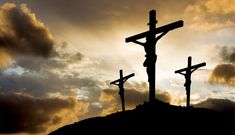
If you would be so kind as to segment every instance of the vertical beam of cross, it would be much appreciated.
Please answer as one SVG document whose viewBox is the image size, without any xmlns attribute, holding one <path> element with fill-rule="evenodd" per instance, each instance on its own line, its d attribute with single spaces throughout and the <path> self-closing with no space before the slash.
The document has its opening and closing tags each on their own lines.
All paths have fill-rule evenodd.
<svg viewBox="0 0 235 135">
<path fill-rule="evenodd" d="M 113 81 L 109 84 L 113 84 L 118 86 L 119 88 L 119 93 L 121 100 L 122 106 L 122 110 L 125 111 L 125 104 L 124 89 L 124 84 L 129 78 L 134 76 L 134 73 L 128 75 L 124 77 L 123 76 L 123 72 L 121 69 L 119 73 L 120 73 L 120 79 L 118 79 L 114 81 Z"/>
<path fill-rule="evenodd" d="M 150 101 L 153 101 L 155 98 L 155 68 L 157 56 L 155 50 L 156 52 L 156 48 L 155 35 L 154 31 L 156 28 L 156 22 L 157 24 L 156 17 L 156 11 L 152 10 L 149 14 L 149 33 L 146 38 L 146 44 L 150 47 L 145 47 L 146 55 L 146 59 L 144 65 L 147 69 L 146 70 L 149 77 L 148 82 L 149 80 L 149 97 Z"/>
<path fill-rule="evenodd" d="M 186 105 L 188 108 L 190 105 L 190 93 L 191 89 L 190 91 L 191 87 L 191 72 L 192 74 L 191 70 L 192 62 L 192 58 L 190 57 L 188 57 L 188 67 L 186 71 L 185 77 L 186 81 L 184 85 L 185 85 L 187 98 L 186 101 L 187 102 Z"/>
<path fill-rule="evenodd" d="M 191 107 L 190 106 L 190 99 L 191 83 L 191 74 L 196 70 L 201 67 L 206 66 L 206 65 L 205 61 L 204 63 L 202 63 L 195 65 L 192 66 L 192 58 L 190 55 L 188 58 L 188 66 L 186 68 L 180 69 L 174 72 L 176 73 L 180 73 L 178 74 L 184 75 L 185 79 L 185 84 L 184 84 L 186 91 L 186 97 L 187 95 L 186 104 L 187 108 Z"/>
<path fill-rule="evenodd" d="M 164 26 L 157 28 L 156 27 L 157 20 L 156 19 L 156 12 L 155 10 L 151 10 L 149 13 L 149 21 L 148 26 L 149 24 L 149 30 L 145 32 L 135 35 L 131 37 L 126 38 L 126 42 L 133 42 L 142 46 L 143 46 L 146 53 L 145 58 L 146 56 L 145 62 L 144 60 L 143 66 L 146 67 L 146 71 L 148 76 L 149 88 L 149 101 L 151 102 L 155 100 L 155 72 L 157 56 L 156 53 L 156 44 L 159 39 L 160 39 L 167 33 L 171 30 L 178 28 L 183 26 L 183 21 L 181 20 Z M 137 40 L 141 39 L 143 39 L 141 38 L 146 38 L 146 42 L 141 42 Z M 156 38 L 156 34 L 161 34 L 159 35 Z"/>
</svg>

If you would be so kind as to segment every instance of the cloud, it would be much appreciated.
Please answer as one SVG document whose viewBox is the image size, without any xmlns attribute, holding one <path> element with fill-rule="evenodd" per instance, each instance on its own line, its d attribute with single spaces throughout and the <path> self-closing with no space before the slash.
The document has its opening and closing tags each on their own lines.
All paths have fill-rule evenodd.
<svg viewBox="0 0 235 135">
<path fill-rule="evenodd" d="M 4 52 L 0 52 L 0 68 L 4 68 L 8 67 L 11 63 L 11 57 L 9 56 L 10 55 Z"/>
<path fill-rule="evenodd" d="M 47 70 L 55 70 L 55 69 L 59 70 L 63 70 L 67 69 L 68 66 L 74 64 L 81 64 L 81 62 L 84 58 L 85 56 L 81 53 L 79 52 L 75 53 L 61 52 L 57 51 L 58 54 L 56 56 L 49 58 L 46 59 L 41 57 L 27 56 L 28 57 L 23 56 L 19 56 L 13 60 L 15 61 L 13 62 L 12 62 L 15 67 L 19 66 L 25 69 L 26 70 L 34 71 Z"/>
<path fill-rule="evenodd" d="M 209 81 L 210 83 L 215 84 L 222 84 L 235 85 L 235 65 L 233 64 L 219 64 L 221 65 L 217 65 L 210 76 Z"/>
<path fill-rule="evenodd" d="M 1 18 L 0 27 L 0 46 L 1 52 L 9 53 L 10 57 L 15 57 L 21 55 L 26 55 L 44 57 L 44 58 L 49 57 L 55 54 L 53 47 L 54 42 L 52 36 L 51 32 L 49 30 L 36 16 L 27 6 L 26 4 L 21 4 L 20 7 L 16 7 L 16 5 L 12 3 L 6 3 L 1 6 L 0 11 L 0 20 Z"/>
<path fill-rule="evenodd" d="M 100 88 L 96 85 L 100 82 L 92 78 L 80 77 L 75 74 L 70 75 L 66 74 L 54 73 L 51 71 L 26 72 L 21 73 L 23 74 L 18 74 L 13 72 L 7 71 L 3 70 L 5 71 L 0 71 L 0 91 L 5 93 L 12 92 L 23 92 L 38 97 L 48 97 L 49 92 L 50 93 L 59 93 L 65 96 L 77 95 L 79 91 L 83 90 L 88 92 L 89 99 L 91 100 L 100 95 L 97 95 Z"/>
<path fill-rule="evenodd" d="M 49 93 L 58 93 L 63 94 L 66 96 L 77 95 L 78 91 L 82 90 L 89 91 L 90 89 L 95 90 L 97 81 L 91 77 L 82 77 L 80 74 L 85 67 L 80 67 L 85 63 L 82 63 L 85 56 L 79 52 L 71 52 L 70 54 L 66 47 L 60 44 L 58 44 L 56 49 L 57 55 L 46 59 L 41 57 L 27 56 L 19 56 L 12 60 L 11 66 L 8 66 L 7 68 L 0 70 L 0 92 L 24 92 L 34 96 L 41 97 L 47 97 Z M 78 67 L 73 67 L 74 64 Z"/>
<path fill-rule="evenodd" d="M 4 94 L 0 93 L 0 116 L 1 120 L 0 127 L 0 133 L 28 133 L 32 134 L 39 133 L 47 133 L 61 126 L 74 122 L 78 120 L 80 115 L 87 113 L 88 104 L 84 102 L 78 102 L 75 98 L 71 97 L 67 98 L 38 98 L 28 95 L 18 93 Z"/>
<path fill-rule="evenodd" d="M 212 45 L 208 45 L 207 50 L 207 54 L 206 54 L 208 58 L 210 58 L 211 61 L 218 63 L 227 63 L 234 64 L 235 62 L 235 47 L 231 45 L 222 45 L 210 44 Z M 211 53 L 212 52 L 214 53 Z"/>
<path fill-rule="evenodd" d="M 206 31 L 215 30 L 227 27 L 230 27 L 235 25 L 235 20 L 234 16 L 235 12 L 235 1 L 231 0 L 222 0 L 218 1 L 212 0 L 198 0 L 193 4 L 188 5 L 186 9 L 185 10 L 185 16 L 188 20 L 190 22 L 191 26 L 194 30 L 202 30 Z"/>
<path fill-rule="evenodd" d="M 119 97 L 118 90 L 116 89 L 106 89 L 104 90 L 103 90 L 99 99 L 99 103 L 100 102 L 104 104 L 103 112 L 100 114 L 104 115 L 112 113 L 116 111 L 120 110 L 121 106 L 120 95 Z M 135 89 L 125 89 L 125 104 L 127 109 L 131 109 L 138 105 L 148 101 L 149 99 L 149 95 L 148 91 L 139 91 Z M 157 91 L 156 98 L 165 102 L 171 103 L 171 95 L 167 92 L 163 92 Z"/>
<path fill-rule="evenodd" d="M 235 102 L 225 99 L 216 99 L 210 98 L 206 100 L 201 102 L 202 103 L 199 103 L 193 106 L 198 107 L 207 108 L 222 112 L 226 112 L 235 113 Z"/>
<path fill-rule="evenodd" d="M 223 62 L 231 63 L 235 63 L 235 47 L 233 46 L 224 46 L 220 48 L 220 53 L 219 51 L 220 59 L 221 57 Z"/>
</svg>

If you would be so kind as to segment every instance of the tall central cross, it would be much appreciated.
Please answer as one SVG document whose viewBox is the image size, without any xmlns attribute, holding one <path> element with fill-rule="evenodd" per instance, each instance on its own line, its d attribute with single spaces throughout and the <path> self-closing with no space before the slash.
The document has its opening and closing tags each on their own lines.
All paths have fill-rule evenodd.
<svg viewBox="0 0 235 135">
<path fill-rule="evenodd" d="M 149 89 L 149 98 L 150 102 L 154 101 L 155 99 L 155 66 L 157 58 L 156 51 L 156 45 L 157 41 L 167 33 L 172 30 L 183 26 L 183 22 L 182 20 L 156 28 L 156 22 L 157 24 L 156 16 L 156 12 L 155 10 L 151 10 L 149 13 L 149 21 L 148 26 L 149 24 L 149 30 L 145 32 L 139 34 L 126 38 L 126 42 L 133 42 L 140 45 L 144 47 L 146 54 L 145 56 L 146 58 L 143 64 L 144 67 L 146 67 L 147 75 L 148 75 Z M 146 40 L 146 42 L 142 42 L 138 41 L 138 40 L 142 39 L 145 38 Z M 157 34 L 161 34 L 157 36 L 156 37 Z"/>
<path fill-rule="evenodd" d="M 192 56 L 188 57 L 188 67 L 175 71 L 175 73 L 178 73 L 185 76 L 185 83 L 184 85 L 186 89 L 187 101 L 186 105 L 188 109 L 190 106 L 190 94 L 191 78 L 191 74 L 196 70 L 201 67 L 206 66 L 206 65 L 205 61 L 204 63 L 202 63 L 195 65 L 192 66 L 192 57 L 190 57 Z"/>
<path fill-rule="evenodd" d="M 110 83 L 111 84 L 118 85 L 119 87 L 119 94 L 121 99 L 122 105 L 122 110 L 125 111 L 125 105 L 124 90 L 124 84 L 129 78 L 134 76 L 134 73 L 128 75 L 124 77 L 123 76 L 123 72 L 124 71 L 120 70 L 120 79 L 118 79 Z"/>
</svg>

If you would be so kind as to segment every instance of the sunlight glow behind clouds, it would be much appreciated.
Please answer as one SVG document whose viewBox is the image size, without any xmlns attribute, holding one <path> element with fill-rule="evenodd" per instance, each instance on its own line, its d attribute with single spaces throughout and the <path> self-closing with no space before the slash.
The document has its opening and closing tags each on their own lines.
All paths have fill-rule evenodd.
<svg viewBox="0 0 235 135">
<path fill-rule="evenodd" d="M 90 0 L 86 1 L 76 0 L 67 1 L 53 0 L 48 1 L 34 0 L 23 0 L 19 2 L 15 0 L 16 3 L 25 2 L 35 15 L 45 26 L 49 27 L 54 38 L 55 50 L 58 54 L 52 57 L 44 59 L 39 57 L 31 56 L 25 56 L 23 52 L 21 57 L 15 57 L 9 58 L 10 62 L 5 65 L 1 63 L 0 78 L 0 93 L 23 93 L 39 99 L 66 98 L 71 97 L 84 103 L 75 111 L 84 113 L 84 115 L 76 114 L 79 119 L 107 114 L 120 110 L 120 102 L 117 88 L 109 84 L 111 80 L 119 78 L 118 70 L 123 69 L 125 74 L 134 73 L 137 75 L 127 82 L 125 86 L 129 91 L 127 92 L 128 102 L 128 107 L 132 109 L 136 105 L 148 99 L 148 86 L 146 70 L 143 66 L 144 58 L 144 48 L 133 43 L 125 43 L 125 38 L 142 32 L 147 30 L 148 12 L 151 9 L 157 9 L 157 15 L 160 26 L 182 19 L 184 20 L 186 26 L 170 32 L 161 39 L 157 44 L 157 51 L 158 59 L 156 69 L 156 76 L 157 94 L 163 99 L 177 105 L 185 105 L 185 98 L 184 77 L 175 74 L 174 71 L 187 66 L 187 58 L 190 54 L 193 59 L 193 64 L 207 62 L 207 66 L 201 70 L 197 70 L 192 76 L 192 103 L 197 103 L 210 98 L 226 98 L 235 101 L 234 88 L 225 84 L 212 84 L 208 83 L 209 76 L 217 65 L 230 62 L 222 58 L 221 51 L 225 45 L 230 51 L 234 44 L 234 4 L 227 4 L 234 1 L 222 0 L 217 2 L 210 0 L 197 0 L 193 1 L 185 0 L 180 1 L 164 0 L 164 2 L 159 0 L 153 1 L 137 0 L 125 1 L 127 0 L 111 1 L 101 0 L 97 3 Z M 74 122 L 74 119 L 68 118 L 67 123 Z M 0 57 L 6 59 L 2 53 Z M 66 116 L 70 114 L 64 113 L 61 113 Z M 106 90 L 112 90 L 110 94 Z M 90 3 L 94 4 L 87 8 Z M 0 2 L 3 4 L 4 0 Z"/>
</svg>

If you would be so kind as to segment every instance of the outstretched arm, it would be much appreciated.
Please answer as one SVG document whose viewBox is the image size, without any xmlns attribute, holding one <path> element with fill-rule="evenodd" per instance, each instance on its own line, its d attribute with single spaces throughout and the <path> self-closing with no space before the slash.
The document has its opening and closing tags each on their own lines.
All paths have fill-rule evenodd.
<svg viewBox="0 0 235 135">
<path fill-rule="evenodd" d="M 146 44 L 141 42 L 140 42 L 136 40 L 133 41 L 133 42 L 140 45 L 144 46 Z"/>
<path fill-rule="evenodd" d="M 195 69 L 191 70 L 191 74 L 192 73 L 199 68 L 193 68 Z"/>
<path fill-rule="evenodd" d="M 119 86 L 119 84 L 117 83 L 113 84 Z"/>
<path fill-rule="evenodd" d="M 117 82 L 113 83 L 109 83 L 111 84 L 119 86 L 119 83 Z"/>
<path fill-rule="evenodd" d="M 164 32 L 158 36 L 155 40 L 156 42 L 160 39 L 166 34 L 169 32 L 167 31 Z"/>
<path fill-rule="evenodd" d="M 126 78 L 123 80 L 123 83 L 127 81 L 129 78 L 130 77 Z"/>
<path fill-rule="evenodd" d="M 179 74 L 184 75 L 186 75 L 184 73 L 180 72 L 179 73 Z"/>
</svg>

